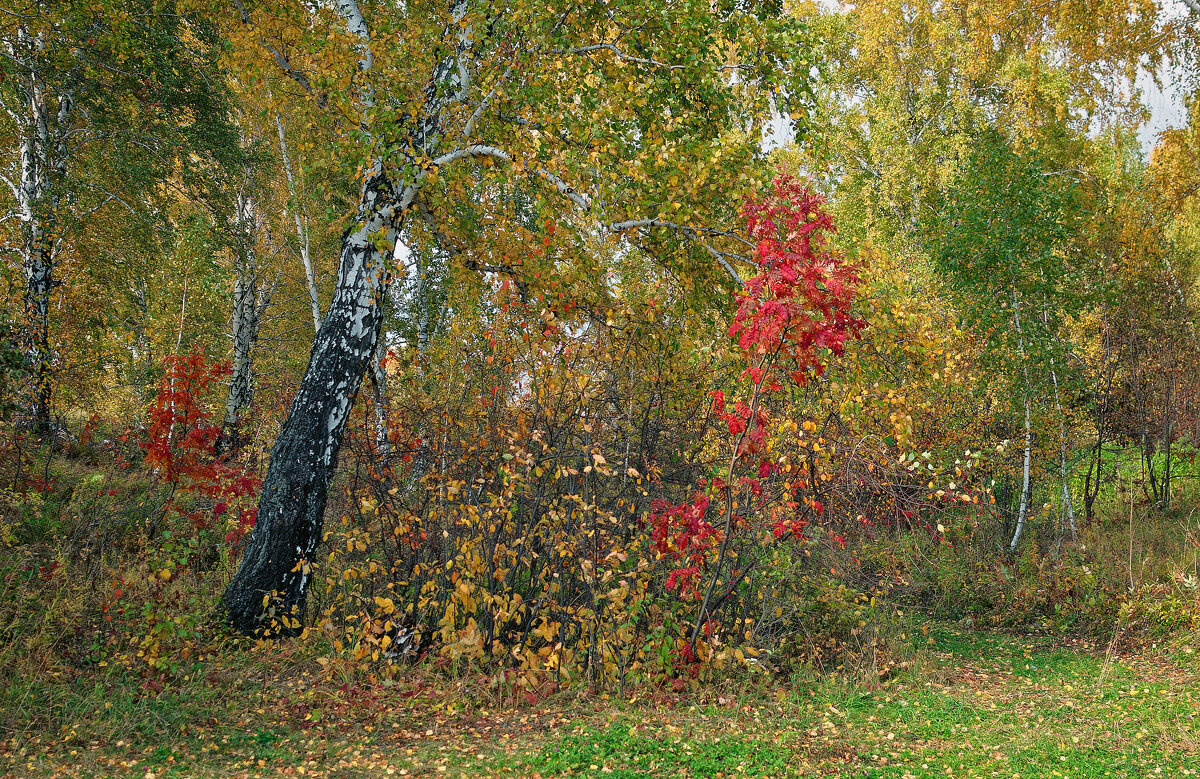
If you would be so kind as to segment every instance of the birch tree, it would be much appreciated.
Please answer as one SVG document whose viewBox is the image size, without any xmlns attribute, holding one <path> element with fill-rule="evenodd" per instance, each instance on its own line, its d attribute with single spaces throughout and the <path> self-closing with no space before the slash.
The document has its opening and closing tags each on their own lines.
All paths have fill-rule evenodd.
<svg viewBox="0 0 1200 779">
<path fill-rule="evenodd" d="M 240 631 L 298 631 L 322 527 L 326 497 L 350 409 L 377 344 L 396 242 L 418 207 L 453 216 L 471 192 L 500 220 L 515 186 L 528 192 L 540 219 L 564 226 L 557 239 L 583 248 L 596 240 L 637 241 L 675 269 L 727 288 L 739 285 L 747 245 L 734 236 L 736 193 L 749 184 L 747 172 L 759 154 L 759 128 L 774 110 L 797 113 L 809 103 L 810 44 L 796 21 L 760 11 L 716 10 L 707 3 L 664 6 L 655 2 L 514 4 L 502 6 L 455 0 L 446 5 L 419 3 L 369 5 L 343 0 L 330 9 L 288 3 L 240 4 L 237 43 L 244 67 L 282 74 L 290 80 L 293 92 L 343 117 L 345 167 L 359 178 L 359 200 L 343 236 L 334 296 L 317 333 L 306 371 L 271 454 L 254 532 L 223 601 L 231 624 Z M 526 256 L 474 263 L 481 273 L 521 278 L 546 257 L 533 246 Z"/>
<path fill-rule="evenodd" d="M 259 244 L 266 227 L 260 204 L 255 200 L 254 179 L 249 175 L 236 196 L 233 227 L 234 279 L 230 335 L 233 347 L 232 368 L 223 427 L 236 442 L 238 435 L 238 427 L 253 400 L 254 352 L 259 336 L 260 326 L 274 290 L 274 285 L 265 277 L 258 262 Z"/>
<path fill-rule="evenodd" d="M 210 27 L 169 4 L 64 2 L 16 7 L 0 21 L 0 136 L 4 148 L 0 176 L 12 205 L 1 220 L 16 225 L 16 239 L 2 248 L 16 257 L 23 286 L 23 350 L 32 381 L 24 402 L 33 427 L 42 433 L 50 431 L 56 356 L 51 297 L 62 282 L 58 268 L 73 239 L 91 221 L 120 210 L 144 219 L 143 199 L 169 177 L 178 185 L 202 179 L 213 160 L 236 147 L 226 119 L 225 94 L 216 75 L 216 40 Z"/>
<path fill-rule="evenodd" d="M 1072 182 L 1061 177 L 1049 177 L 1036 156 L 1019 156 L 995 133 L 984 136 L 948 194 L 935 225 L 931 243 L 935 266 L 954 292 L 966 323 L 984 337 L 988 350 L 985 360 L 1014 389 L 1022 415 L 1021 486 L 1008 551 L 1016 551 L 1027 526 L 1033 491 L 1034 425 L 1051 396 L 1061 412 L 1059 386 L 1064 364 L 1058 334 L 1060 317 L 1080 310 L 1083 302 L 1077 271 L 1069 260 L 1068 243 L 1073 233 Z M 1060 461 L 1065 510 L 1070 510 L 1065 427 L 1060 429 Z"/>
<path fill-rule="evenodd" d="M 287 209 L 293 221 L 297 243 L 296 251 L 304 271 L 313 324 L 314 334 L 319 331 L 322 317 L 318 287 L 312 261 L 309 219 L 301 199 L 301 188 L 302 180 L 289 148 L 284 118 L 279 111 L 274 111 L 274 122 L 277 132 L 280 161 L 285 177 L 289 197 Z"/>
<path fill-rule="evenodd" d="M 822 112 L 831 122 L 826 143 L 812 147 L 812 164 L 838 192 L 839 223 L 842 233 L 864 237 L 906 255 L 922 251 L 920 229 L 956 175 L 960 162 L 970 156 L 979 133 L 996 126 L 1011 138 L 1036 145 L 1069 129 L 1081 134 L 1111 125 L 1131 126 L 1141 119 L 1138 95 L 1127 88 L 1135 82 L 1144 53 L 1160 48 L 1163 34 L 1156 5 L 1138 0 L 1118 0 L 1099 13 L 1087 3 L 1064 2 L 1032 3 L 1021 0 L 968 0 L 952 4 L 929 0 L 869 0 L 832 4 L 833 12 L 821 19 L 832 63 L 820 93 Z"/>
</svg>

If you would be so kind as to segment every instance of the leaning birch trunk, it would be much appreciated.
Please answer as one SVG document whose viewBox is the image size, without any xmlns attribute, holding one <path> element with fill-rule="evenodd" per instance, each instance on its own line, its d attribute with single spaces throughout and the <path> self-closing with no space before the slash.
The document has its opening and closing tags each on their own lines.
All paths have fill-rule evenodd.
<svg viewBox="0 0 1200 779">
<path fill-rule="evenodd" d="M 1016 526 L 1009 547 L 1009 552 L 1014 552 L 1017 548 L 1024 529 L 1029 506 L 1031 483 L 1031 459 L 1032 441 L 1031 418 L 1031 389 L 1028 365 L 1025 358 L 1025 350 L 1020 317 L 1019 302 L 1014 284 L 1013 295 L 1013 307 L 1015 327 L 1018 337 L 1019 355 L 1022 361 L 1025 381 L 1024 402 L 1024 426 L 1025 438 L 1022 487 Z"/>
<path fill-rule="evenodd" d="M 346 422 L 375 347 L 382 321 L 380 303 L 385 289 L 388 254 L 377 249 L 376 241 L 382 234 L 382 245 L 393 245 L 396 237 L 391 193 L 386 177 L 377 169 L 364 185 L 355 226 L 343 235 L 337 283 L 331 305 L 316 336 L 306 371 L 271 453 L 269 466 L 262 488 L 255 529 L 250 537 L 239 569 L 223 595 L 223 605 L 232 627 L 244 633 L 293 634 L 299 630 L 310 577 L 310 562 L 321 538 L 327 491 L 334 472 Z"/>
<path fill-rule="evenodd" d="M 348 417 L 380 335 L 389 267 L 403 219 L 423 181 L 424 173 L 412 172 L 406 180 L 389 181 L 382 157 L 372 156 L 366 170 L 355 222 L 343 235 L 337 279 L 332 301 L 317 332 L 306 371 L 273 448 L 258 507 L 257 520 L 239 568 L 222 599 L 227 619 L 237 631 L 267 635 L 294 634 L 300 630 L 310 577 L 310 565 L 321 538 L 326 501 Z M 448 106 L 466 100 L 469 79 L 463 59 L 470 46 L 470 26 L 464 24 L 467 0 L 452 0 L 448 33 L 457 35 L 457 50 L 438 61 L 425 92 L 425 107 L 412 126 L 406 143 L 386 143 L 371 136 L 372 88 L 367 81 L 360 91 L 365 131 L 371 146 L 401 148 L 406 144 L 435 159 L 443 137 L 443 115 Z M 358 40 L 360 74 L 370 75 L 373 65 L 369 30 L 355 0 L 337 0 L 336 7 L 350 34 Z"/>
</svg>

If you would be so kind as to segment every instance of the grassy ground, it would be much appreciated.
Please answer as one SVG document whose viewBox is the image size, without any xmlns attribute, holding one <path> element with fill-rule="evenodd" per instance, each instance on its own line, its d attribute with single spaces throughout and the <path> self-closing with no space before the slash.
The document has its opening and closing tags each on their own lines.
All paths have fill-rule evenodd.
<svg viewBox="0 0 1200 779">
<path fill-rule="evenodd" d="M 770 776 L 917 777 L 927 776 L 1090 777 L 1200 776 L 1200 652 L 1183 640 L 1125 655 L 1109 647 L 963 630 L 935 623 L 918 634 L 924 647 L 911 671 L 875 691 L 847 684 L 788 684 L 763 679 L 689 695 L 662 692 L 625 701 L 564 691 L 540 700 L 476 680 L 452 681 L 416 670 L 390 686 L 341 683 L 294 648 L 278 647 L 233 653 L 224 662 L 212 660 L 180 687 L 148 692 L 118 675 L 82 675 L 50 698 L 30 691 L 39 706 L 52 706 L 59 721 L 70 723 L 58 732 L 18 731 L 0 747 L 0 770 L 15 776 L 135 776 L 139 777 L 496 775 L 519 776 Z"/>
</svg>

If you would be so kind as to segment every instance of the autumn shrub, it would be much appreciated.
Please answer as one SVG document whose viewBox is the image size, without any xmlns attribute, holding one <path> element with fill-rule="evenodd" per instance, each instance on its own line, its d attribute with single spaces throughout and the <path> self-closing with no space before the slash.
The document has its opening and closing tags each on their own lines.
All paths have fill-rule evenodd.
<svg viewBox="0 0 1200 779">
<path fill-rule="evenodd" d="M 143 455 L 140 466 L 148 471 L 152 484 L 145 497 L 155 502 L 145 520 L 136 565 L 123 572 L 112 592 L 114 602 L 135 593 L 140 601 L 140 622 L 126 626 L 138 640 L 133 656 L 154 672 L 173 673 L 196 652 L 196 636 L 212 629 L 213 589 L 228 570 L 229 552 L 253 524 L 255 498 L 260 481 L 247 463 L 218 455 L 217 446 L 224 431 L 213 409 L 213 391 L 228 373 L 228 367 L 208 359 L 200 350 L 168 357 L 153 400 L 145 432 L 137 443 Z"/>
<path fill-rule="evenodd" d="M 670 572 L 654 561 L 645 517 L 666 483 L 690 480 L 703 470 L 699 444 L 690 456 L 678 457 L 674 447 L 689 438 L 701 443 L 710 420 L 681 413 L 690 396 L 700 403 L 703 367 L 686 372 L 635 342 L 613 345 L 603 336 L 568 350 L 556 337 L 557 317 L 543 316 L 541 334 L 530 335 L 525 307 L 515 304 L 487 330 L 465 338 L 478 362 L 459 365 L 450 385 L 463 388 L 455 398 L 440 397 L 435 410 L 420 404 L 397 408 L 396 462 L 379 490 L 372 473 L 355 489 L 329 534 L 330 553 L 321 570 L 325 586 L 314 588 L 315 628 L 328 633 L 335 649 L 357 659 L 416 654 L 431 644 L 442 661 L 458 667 L 488 658 L 521 669 L 526 686 L 584 680 L 619 682 L 674 672 L 671 651 L 654 653 L 677 634 L 675 608 L 662 591 Z M 632 395 L 611 376 L 596 378 L 595 360 L 621 348 L 642 376 Z M 527 388 L 520 403 L 508 403 L 516 384 Z M 668 396 L 681 406 L 671 410 L 660 400 Z M 351 442 L 369 450 L 369 435 Z"/>
<path fill-rule="evenodd" d="M 213 422 L 214 393 L 224 370 L 198 352 L 168 359 L 145 425 L 98 440 L 85 425 L 71 445 L 76 453 L 41 448 L 47 467 L 33 480 L 21 482 L 5 503 L 0 555 L 4 597 L 0 605 L 0 686 L 10 705 L 3 710 L 42 724 L 58 718 L 54 684 L 93 670 L 129 675 L 151 693 L 190 673 L 222 632 L 212 618 L 217 594 L 230 573 L 229 547 L 245 529 L 244 516 L 252 510 L 257 481 L 245 462 L 218 457 L 212 446 L 220 430 Z"/>
<path fill-rule="evenodd" d="M 514 669 L 527 690 L 580 681 L 598 687 L 645 683 L 695 684 L 729 668 L 869 668 L 876 676 L 889 667 L 886 618 L 874 602 L 874 573 L 862 573 L 858 547 L 870 538 L 915 536 L 935 545 L 951 519 L 979 511 L 988 494 L 975 474 L 979 453 L 910 452 L 913 414 L 902 392 L 841 373 L 840 359 L 865 330 L 854 308 L 862 268 L 829 247 L 834 230 L 820 197 L 785 175 L 767 196 L 745 208 L 760 271 L 737 296 L 731 327 L 691 312 L 686 294 L 666 275 L 608 308 L 503 284 L 488 289 L 473 318 L 459 315 L 439 342 L 394 373 L 389 461 L 381 468 L 373 421 L 365 416 L 351 436 L 344 499 L 331 507 L 327 557 L 316 566 L 312 628 L 344 662 L 372 664 L 426 656 L 451 669 L 496 665 Z M 941 351 L 924 362 L 931 374 L 954 360 Z"/>
<path fill-rule="evenodd" d="M 854 566 L 854 559 L 838 560 L 835 551 L 815 539 L 797 555 L 790 549 L 779 548 L 764 566 L 763 607 L 754 625 L 754 644 L 770 648 L 770 661 L 780 672 L 810 669 L 820 675 L 834 673 L 872 683 L 887 675 L 905 651 L 898 637 L 900 631 L 893 607 L 882 599 L 883 590 L 859 590 L 843 566 Z"/>
</svg>

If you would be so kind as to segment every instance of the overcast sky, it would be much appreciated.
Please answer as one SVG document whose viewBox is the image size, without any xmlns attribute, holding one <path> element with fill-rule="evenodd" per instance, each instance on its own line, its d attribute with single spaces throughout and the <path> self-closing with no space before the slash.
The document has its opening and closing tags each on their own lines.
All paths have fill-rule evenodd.
<svg viewBox="0 0 1200 779">
<path fill-rule="evenodd" d="M 1148 76 L 1143 79 L 1140 85 L 1144 89 L 1146 103 L 1150 108 L 1151 118 L 1139 131 L 1139 137 L 1144 153 L 1148 154 L 1155 144 L 1160 133 L 1168 129 L 1183 127 L 1186 119 L 1184 103 L 1184 91 L 1179 87 L 1178 78 L 1170 78 L 1173 74 L 1163 73 L 1163 89 L 1156 87 Z"/>
<path fill-rule="evenodd" d="M 1149 152 L 1156 143 L 1159 134 L 1165 130 L 1182 127 L 1186 119 L 1184 100 L 1186 92 L 1181 86 L 1181 73 L 1164 68 L 1160 72 L 1160 79 L 1163 83 L 1163 89 L 1156 88 L 1147 74 L 1138 84 L 1143 89 L 1145 100 L 1150 109 L 1151 115 L 1150 121 L 1139 130 L 1139 139 L 1145 153 Z M 1165 5 L 1171 15 L 1182 18 L 1191 17 L 1191 12 L 1181 0 L 1165 0 Z"/>
</svg>

